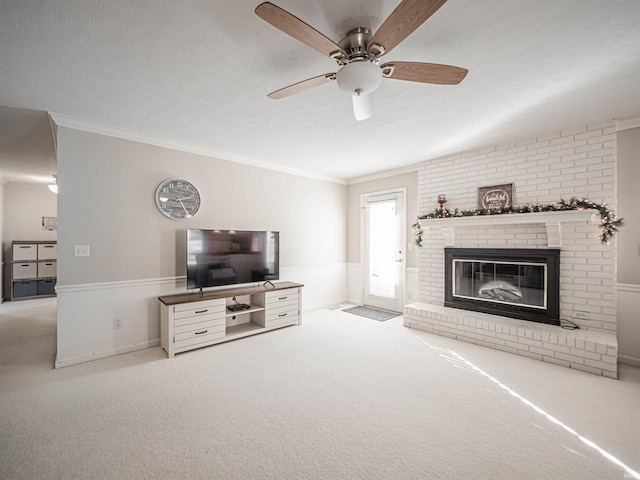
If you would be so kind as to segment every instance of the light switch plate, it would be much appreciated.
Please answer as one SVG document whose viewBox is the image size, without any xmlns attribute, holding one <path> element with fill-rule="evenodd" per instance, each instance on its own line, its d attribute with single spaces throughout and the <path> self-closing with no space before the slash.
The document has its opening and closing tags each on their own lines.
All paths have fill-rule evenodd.
<svg viewBox="0 0 640 480">
<path fill-rule="evenodd" d="M 77 257 L 89 257 L 90 255 L 90 246 L 88 245 L 75 245 L 74 248 L 74 256 Z"/>
</svg>

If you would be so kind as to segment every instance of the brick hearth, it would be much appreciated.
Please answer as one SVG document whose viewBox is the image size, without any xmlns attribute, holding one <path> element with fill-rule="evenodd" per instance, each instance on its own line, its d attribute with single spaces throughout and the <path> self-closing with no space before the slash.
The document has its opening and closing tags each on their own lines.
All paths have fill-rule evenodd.
<svg viewBox="0 0 640 480">
<path fill-rule="evenodd" d="M 405 326 L 463 341 L 587 372 L 612 378 L 617 378 L 617 361 L 618 347 L 615 335 L 584 330 L 567 330 L 560 327 L 493 315 L 421 303 L 414 303 L 404 307 L 404 321 Z"/>
</svg>

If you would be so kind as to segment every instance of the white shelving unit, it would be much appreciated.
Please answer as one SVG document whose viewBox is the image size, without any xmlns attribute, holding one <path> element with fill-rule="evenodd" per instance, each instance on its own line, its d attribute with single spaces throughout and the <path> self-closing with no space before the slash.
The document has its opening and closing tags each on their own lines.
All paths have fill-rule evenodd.
<svg viewBox="0 0 640 480">
<path fill-rule="evenodd" d="M 6 266 L 6 298 L 10 300 L 17 300 L 55 296 L 55 287 L 57 279 L 57 241 L 12 241 L 11 260 Z"/>
</svg>

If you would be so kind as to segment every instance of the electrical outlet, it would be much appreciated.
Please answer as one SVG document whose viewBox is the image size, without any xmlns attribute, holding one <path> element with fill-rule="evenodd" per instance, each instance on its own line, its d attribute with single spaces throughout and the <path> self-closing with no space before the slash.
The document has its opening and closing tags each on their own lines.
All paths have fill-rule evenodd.
<svg viewBox="0 0 640 480">
<path fill-rule="evenodd" d="M 574 318 L 578 319 L 587 320 L 588 320 L 588 313 L 586 312 L 585 312 L 578 311 L 574 312 Z"/>
<path fill-rule="evenodd" d="M 90 255 L 90 246 L 88 245 L 75 245 L 74 248 L 74 256 L 77 257 L 89 257 Z"/>
<path fill-rule="evenodd" d="M 122 327 L 122 319 L 120 318 L 115 318 L 114 321 L 114 328 L 115 330 L 123 328 Z"/>
</svg>

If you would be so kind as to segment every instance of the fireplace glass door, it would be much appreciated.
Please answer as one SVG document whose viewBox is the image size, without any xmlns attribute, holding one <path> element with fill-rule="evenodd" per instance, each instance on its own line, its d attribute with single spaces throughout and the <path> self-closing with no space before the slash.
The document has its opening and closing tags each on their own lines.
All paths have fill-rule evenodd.
<svg viewBox="0 0 640 480">
<path fill-rule="evenodd" d="M 559 287 L 560 273 L 560 249 L 474 248 L 445 248 L 445 306 L 554 325 L 559 325 L 560 291 Z"/>
<path fill-rule="evenodd" d="M 454 259 L 453 264 L 452 289 L 453 297 L 496 303 L 508 304 L 540 309 L 547 309 L 547 266 L 543 264 L 520 262 L 511 262 L 466 260 Z"/>
</svg>

